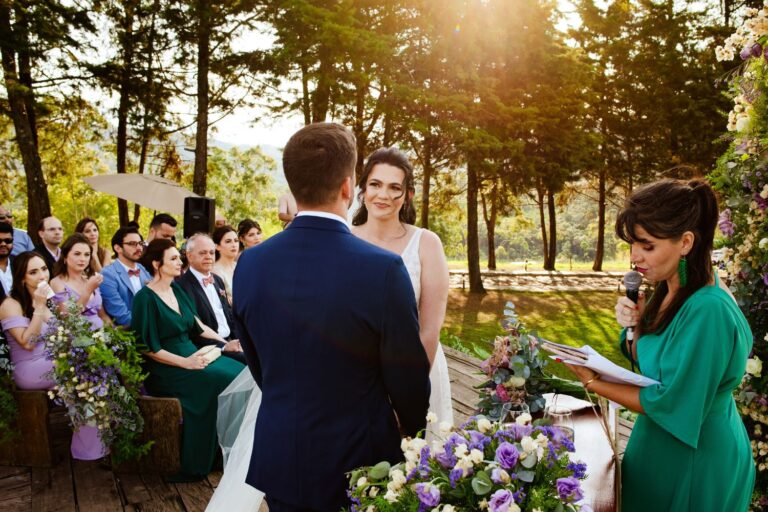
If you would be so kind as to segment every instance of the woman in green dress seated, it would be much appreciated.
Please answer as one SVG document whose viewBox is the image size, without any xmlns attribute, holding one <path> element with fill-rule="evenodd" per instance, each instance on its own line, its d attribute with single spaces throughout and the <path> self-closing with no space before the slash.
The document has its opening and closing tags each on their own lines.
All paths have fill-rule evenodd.
<svg viewBox="0 0 768 512">
<path fill-rule="evenodd" d="M 217 397 L 243 369 L 244 365 L 229 358 L 221 357 L 209 363 L 201 355 L 195 355 L 197 348 L 189 337 L 198 335 L 218 341 L 222 341 L 217 333 L 200 322 L 196 315 L 194 303 L 173 281 L 181 272 L 180 254 L 171 240 L 157 239 L 149 243 L 141 262 L 153 276 L 152 280 L 135 295 L 132 312 L 132 328 L 146 349 L 145 355 L 148 374 L 145 385 L 151 395 L 178 398 L 182 404 L 183 416 L 181 466 L 180 473 L 174 477 L 175 481 L 193 481 L 205 478 L 212 468 L 217 450 L 216 425 Z"/>
<path fill-rule="evenodd" d="M 631 245 L 631 263 L 656 287 L 647 302 L 642 292 L 637 305 L 625 297 L 619 299 L 616 309 L 617 320 L 624 327 L 634 327 L 635 344 L 627 340 L 626 329 L 622 334 L 622 350 L 638 367 L 642 374 L 660 383 L 643 388 L 607 382 L 590 369 L 569 365 L 589 391 L 597 393 L 640 413 L 633 429 L 622 463 L 622 512 L 645 511 L 741 512 L 748 510 L 755 479 L 755 468 L 749 439 L 733 399 L 733 391 L 741 382 L 753 340 L 749 326 L 732 295 L 713 270 L 710 258 L 718 215 L 716 198 L 710 186 L 702 181 L 662 180 L 637 189 L 628 199 L 616 222 L 616 234 Z"/>
</svg>

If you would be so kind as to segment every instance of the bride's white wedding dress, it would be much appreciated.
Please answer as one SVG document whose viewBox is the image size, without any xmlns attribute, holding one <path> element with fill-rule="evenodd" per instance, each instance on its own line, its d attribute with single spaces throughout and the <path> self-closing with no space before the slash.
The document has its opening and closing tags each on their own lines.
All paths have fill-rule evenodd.
<svg viewBox="0 0 768 512">
<path fill-rule="evenodd" d="M 261 400 L 261 392 L 251 376 L 249 369 L 245 368 L 219 397 L 219 406 L 217 418 L 217 430 L 224 457 L 224 474 L 206 509 L 207 512 L 257 512 L 264 497 L 263 493 L 245 483 L 252 453 L 254 429 L 257 415 Z M 429 411 L 437 415 L 439 421 L 453 424 L 453 415 L 450 384 L 447 363 L 442 346 L 438 343 L 436 354 L 430 373 L 431 390 Z M 401 256 L 409 274 L 418 304 L 421 291 L 421 263 L 419 257 L 420 240 L 423 230 L 417 227 Z"/>
</svg>

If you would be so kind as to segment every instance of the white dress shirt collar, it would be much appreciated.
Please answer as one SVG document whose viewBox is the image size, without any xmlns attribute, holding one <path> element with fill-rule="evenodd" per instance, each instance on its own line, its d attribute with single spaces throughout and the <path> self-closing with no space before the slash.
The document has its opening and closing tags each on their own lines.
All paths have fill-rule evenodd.
<svg viewBox="0 0 768 512">
<path fill-rule="evenodd" d="M 300 211 L 297 215 L 297 217 L 304 216 L 312 216 L 325 218 L 329 219 L 336 220 L 342 223 L 346 226 L 348 226 L 347 220 L 340 216 L 336 214 L 328 212 L 320 211 L 311 211 L 308 210 L 304 211 Z"/>
</svg>

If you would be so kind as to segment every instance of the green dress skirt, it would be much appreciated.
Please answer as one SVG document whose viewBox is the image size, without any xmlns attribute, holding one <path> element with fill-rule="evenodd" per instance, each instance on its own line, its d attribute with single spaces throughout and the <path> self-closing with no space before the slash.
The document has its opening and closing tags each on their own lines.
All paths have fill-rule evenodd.
<svg viewBox="0 0 768 512">
<path fill-rule="evenodd" d="M 686 301 L 668 326 L 661 332 L 641 336 L 637 343 L 638 364 L 642 374 L 661 383 L 641 389 L 640 401 L 645 413 L 638 417 L 625 452 L 622 465 L 622 511 L 686 512 L 740 512 L 748 510 L 755 479 L 755 468 L 749 439 L 732 394 L 742 379 L 752 343 L 752 334 L 746 320 L 734 301 L 726 292 L 715 285 L 701 288 Z"/>
<path fill-rule="evenodd" d="M 226 357 L 220 357 L 202 370 L 190 370 L 168 365 L 146 358 L 145 370 L 149 373 L 144 386 L 154 396 L 178 398 L 181 402 L 183 417 L 181 466 L 179 480 L 204 478 L 212 469 L 217 448 L 216 425 L 217 403 L 218 396 L 243 369 L 245 365 Z M 194 303 L 182 289 L 173 283 L 172 288 L 179 304 L 180 314 L 166 305 L 153 290 L 146 287 L 139 291 L 134 298 L 132 313 L 132 327 L 138 337 L 139 343 L 143 343 L 150 352 L 164 350 L 186 358 L 198 350 L 189 337 L 199 334 L 201 330 L 195 319 L 196 313 Z"/>
</svg>

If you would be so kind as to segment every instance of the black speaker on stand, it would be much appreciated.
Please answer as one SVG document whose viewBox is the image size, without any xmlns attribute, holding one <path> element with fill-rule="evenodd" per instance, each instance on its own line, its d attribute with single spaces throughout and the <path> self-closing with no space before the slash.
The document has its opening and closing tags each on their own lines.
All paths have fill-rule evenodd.
<svg viewBox="0 0 768 512">
<path fill-rule="evenodd" d="M 215 223 L 215 199 L 206 197 L 186 197 L 184 201 L 184 222 L 183 235 L 185 239 L 197 233 L 206 233 L 210 234 L 214 229 Z"/>
</svg>

